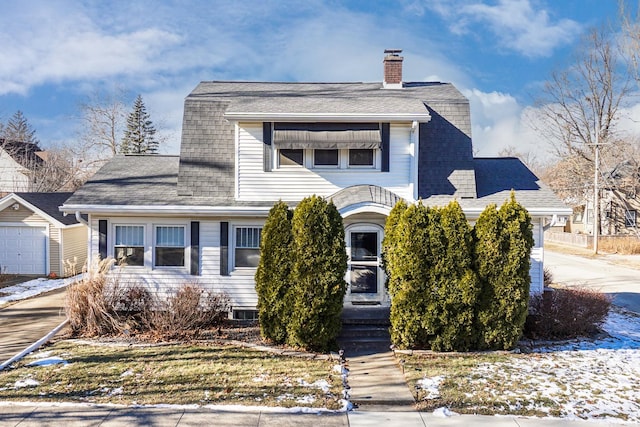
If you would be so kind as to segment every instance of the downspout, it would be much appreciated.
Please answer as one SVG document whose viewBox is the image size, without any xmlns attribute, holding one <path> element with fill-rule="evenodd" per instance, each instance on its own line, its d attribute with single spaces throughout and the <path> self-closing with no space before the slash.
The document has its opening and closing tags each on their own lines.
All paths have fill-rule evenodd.
<svg viewBox="0 0 640 427">
<path fill-rule="evenodd" d="M 413 156 L 412 168 L 410 172 L 411 176 L 412 195 L 414 200 L 418 200 L 418 170 L 419 166 L 418 151 L 418 137 L 419 121 L 413 121 L 411 126 L 410 137 L 410 142 L 412 150 L 412 158 Z"/>
<path fill-rule="evenodd" d="M 81 216 L 80 211 L 75 211 L 75 217 L 77 221 L 87 226 L 89 226 L 89 223 Z"/>
</svg>

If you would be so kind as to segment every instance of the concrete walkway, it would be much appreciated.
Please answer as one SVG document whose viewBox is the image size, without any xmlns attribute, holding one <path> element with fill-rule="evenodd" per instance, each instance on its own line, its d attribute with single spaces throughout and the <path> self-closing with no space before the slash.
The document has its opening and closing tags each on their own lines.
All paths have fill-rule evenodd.
<svg viewBox="0 0 640 427">
<path fill-rule="evenodd" d="M 572 427 L 617 426 L 621 424 L 595 421 L 571 421 L 564 419 L 542 419 L 505 416 L 487 416 L 465 415 L 446 417 L 439 417 L 432 414 L 412 411 L 406 412 L 365 412 L 356 410 L 351 412 L 308 414 L 271 411 L 231 410 L 223 410 L 212 408 L 156 407 L 125 407 L 90 405 L 60 405 L 56 406 L 41 404 L 0 404 L 0 427 L 25 427 L 48 426 L 81 427 L 90 426 L 113 427 L 138 426 L 176 427 L 199 426 L 247 426 L 264 427 L 268 426 L 317 427 L 321 426 L 338 427 L 454 427 L 488 427 Z"/>
<path fill-rule="evenodd" d="M 33 298 L 17 302 L 4 308 L 0 309 L 0 365 L 46 335 L 66 319 L 64 308 L 66 289 L 60 289 L 43 294 Z"/>
</svg>

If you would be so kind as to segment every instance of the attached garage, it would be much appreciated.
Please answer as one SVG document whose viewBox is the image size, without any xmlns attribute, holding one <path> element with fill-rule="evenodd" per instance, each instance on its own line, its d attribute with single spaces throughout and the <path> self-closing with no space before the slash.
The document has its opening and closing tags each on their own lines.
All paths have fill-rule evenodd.
<svg viewBox="0 0 640 427">
<path fill-rule="evenodd" d="M 70 266 L 75 264 L 75 271 L 80 272 L 86 260 L 87 246 L 87 226 L 72 216 L 64 216 L 58 209 L 72 193 L 12 193 L 0 199 L 0 272 L 9 274 L 38 275 L 42 276 L 53 273 L 61 277 L 72 273 Z"/>
</svg>

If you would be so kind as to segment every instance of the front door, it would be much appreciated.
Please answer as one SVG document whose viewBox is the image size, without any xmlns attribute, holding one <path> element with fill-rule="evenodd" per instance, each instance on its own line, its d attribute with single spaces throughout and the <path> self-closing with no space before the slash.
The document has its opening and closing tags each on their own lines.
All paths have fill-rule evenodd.
<svg viewBox="0 0 640 427">
<path fill-rule="evenodd" d="M 347 280 L 349 288 L 346 300 L 354 304 L 380 304 L 384 298 L 384 277 L 380 264 L 382 229 L 374 225 L 356 225 L 348 228 L 346 233 L 349 258 Z"/>
</svg>

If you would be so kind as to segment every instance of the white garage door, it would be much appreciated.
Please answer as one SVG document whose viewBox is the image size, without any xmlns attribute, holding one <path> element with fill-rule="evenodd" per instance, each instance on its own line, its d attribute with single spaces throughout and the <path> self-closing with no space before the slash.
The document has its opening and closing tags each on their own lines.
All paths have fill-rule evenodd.
<svg viewBox="0 0 640 427">
<path fill-rule="evenodd" d="M 4 226 L 0 225 L 0 267 L 4 273 L 19 274 L 46 274 L 46 227 L 10 226 Z"/>
</svg>

